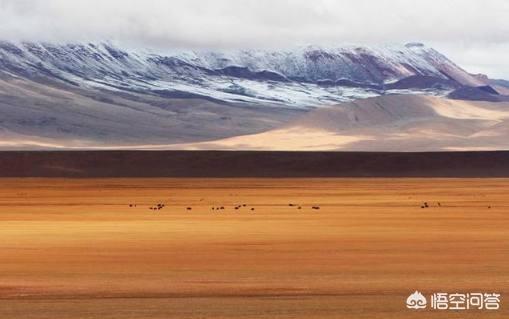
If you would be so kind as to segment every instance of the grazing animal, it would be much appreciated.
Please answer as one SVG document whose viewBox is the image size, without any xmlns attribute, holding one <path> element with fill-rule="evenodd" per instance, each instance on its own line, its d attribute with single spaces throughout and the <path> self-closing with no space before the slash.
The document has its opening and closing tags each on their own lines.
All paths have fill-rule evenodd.
<svg viewBox="0 0 509 319">
<path fill-rule="evenodd" d="M 187 207 L 187 211 L 191 211 L 193 209 L 191 207 Z"/>
</svg>

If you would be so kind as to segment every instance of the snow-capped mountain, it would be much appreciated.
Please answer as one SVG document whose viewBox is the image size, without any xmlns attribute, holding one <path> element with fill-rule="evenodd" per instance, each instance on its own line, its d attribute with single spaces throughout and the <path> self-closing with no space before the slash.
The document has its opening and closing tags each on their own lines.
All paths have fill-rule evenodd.
<svg viewBox="0 0 509 319">
<path fill-rule="evenodd" d="M 466 72 L 437 51 L 417 43 L 401 46 L 379 47 L 364 47 L 354 46 L 335 48 L 304 47 L 292 50 L 271 51 L 260 50 L 218 51 L 174 51 L 162 53 L 154 51 L 126 49 L 107 43 L 65 44 L 0 42 L 0 73 L 27 79 L 47 79 L 83 88 L 155 94 L 169 98 L 202 98 L 222 102 L 305 108 L 369 97 L 411 89 L 411 93 L 422 93 L 441 95 L 460 85 L 477 86 L 483 85 L 482 81 Z"/>
<path fill-rule="evenodd" d="M 310 110 L 355 100 L 394 94 L 445 96 L 500 100 L 485 83 L 488 79 L 478 75 L 471 75 L 438 52 L 421 44 L 384 47 L 351 47 L 329 48 L 308 47 L 278 51 L 256 50 L 222 51 L 173 51 L 161 52 L 142 49 L 128 49 L 106 43 L 66 44 L 0 42 L 0 149 L 71 147 L 136 147 L 212 141 L 230 137 L 259 133 L 280 127 L 300 117 Z M 393 114 L 397 118 L 403 118 L 401 114 Z"/>
</svg>

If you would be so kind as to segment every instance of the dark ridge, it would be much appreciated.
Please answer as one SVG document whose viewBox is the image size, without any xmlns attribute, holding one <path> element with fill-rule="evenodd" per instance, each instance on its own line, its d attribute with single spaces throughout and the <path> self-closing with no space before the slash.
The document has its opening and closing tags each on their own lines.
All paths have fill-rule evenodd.
<svg viewBox="0 0 509 319">
<path fill-rule="evenodd" d="M 454 91 L 450 93 L 448 97 L 452 99 L 465 100 L 477 101 L 500 102 L 504 102 L 509 101 L 509 97 L 507 96 L 499 95 L 493 88 L 489 86 L 485 87 L 467 87 L 465 86 Z"/>
<path fill-rule="evenodd" d="M 448 152 L 426 153 L 374 153 L 352 152 L 250 152 L 244 151 L 230 152 L 208 151 L 43 151 L 37 152 L 17 151 L 15 152 L 0 152 L 0 177 L 59 177 L 78 178 L 107 177 L 286 177 L 471 177 L 509 177 L 509 151 L 493 152 Z"/>
<path fill-rule="evenodd" d="M 176 91 L 164 90 L 153 90 L 149 92 L 151 92 L 159 96 L 164 98 L 175 99 L 203 99 L 212 102 L 222 104 L 228 104 L 228 103 L 218 99 L 204 95 L 197 94 L 188 92 L 175 90 Z"/>
<path fill-rule="evenodd" d="M 415 75 L 400 80 L 394 83 L 389 84 L 385 86 L 385 89 L 428 89 L 432 88 L 439 89 L 457 89 L 461 87 L 461 84 L 453 80 L 446 79 L 442 79 L 437 77 L 429 76 L 425 76 Z"/>
<path fill-rule="evenodd" d="M 78 87 L 79 85 L 78 83 L 67 79 L 63 77 L 44 67 L 42 64 L 38 63 L 37 65 L 30 65 L 34 68 L 40 71 L 40 73 L 47 76 L 51 79 L 52 78 L 59 80 L 70 85 Z"/>
<path fill-rule="evenodd" d="M 353 81 L 346 79 L 339 79 L 334 81 L 329 79 L 323 79 L 315 81 L 318 86 L 331 87 L 337 86 L 344 87 L 363 88 L 377 90 L 381 90 L 383 89 L 383 85 L 376 84 L 372 83 L 365 83 Z"/>
<path fill-rule="evenodd" d="M 352 81 L 345 79 L 340 79 L 335 82 L 336 86 L 356 87 L 367 88 L 375 90 L 381 90 L 383 89 L 383 85 L 376 84 L 372 83 L 363 83 Z"/>
<path fill-rule="evenodd" d="M 489 94 L 496 95 L 500 95 L 494 88 L 488 85 L 489 86 L 485 86 L 477 87 L 481 90 L 488 93 Z"/>
<path fill-rule="evenodd" d="M 282 82 L 289 82 L 289 80 L 284 76 L 275 72 L 264 70 L 255 72 L 246 67 L 233 66 L 229 66 L 223 69 L 213 70 L 219 74 L 227 76 L 252 80 L 264 80 Z"/>
<path fill-rule="evenodd" d="M 128 53 L 125 52 L 114 48 L 108 45 L 104 45 L 104 47 L 110 55 L 114 58 L 118 60 L 122 60 L 129 56 Z"/>
<path fill-rule="evenodd" d="M 23 52 L 23 51 L 13 44 L 5 41 L 0 41 L 0 50 L 3 50 L 9 53 L 14 54 L 21 57 L 24 55 Z"/>
<path fill-rule="evenodd" d="M 148 58 L 147 61 L 155 64 L 164 66 L 178 73 L 185 70 L 196 70 L 204 72 L 205 74 L 214 75 L 219 75 L 216 71 L 205 68 L 204 67 L 196 66 L 181 60 L 175 57 L 166 57 L 158 56 L 156 57 Z"/>
</svg>

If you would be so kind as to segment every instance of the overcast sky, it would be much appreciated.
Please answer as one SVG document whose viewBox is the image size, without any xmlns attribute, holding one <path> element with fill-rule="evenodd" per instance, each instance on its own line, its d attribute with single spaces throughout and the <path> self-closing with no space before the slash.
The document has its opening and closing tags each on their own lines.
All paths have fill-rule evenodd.
<svg viewBox="0 0 509 319">
<path fill-rule="evenodd" d="M 509 79 L 509 0 L 294 0 L 0 0 L 0 38 L 8 40 L 81 41 L 109 40 L 135 46 L 139 45 L 163 48 L 247 48 L 256 47 L 265 48 L 290 47 L 309 44 L 335 46 L 346 44 L 394 44 L 410 42 L 423 42 L 441 51 L 469 71 L 485 73 L 493 77 Z"/>
</svg>

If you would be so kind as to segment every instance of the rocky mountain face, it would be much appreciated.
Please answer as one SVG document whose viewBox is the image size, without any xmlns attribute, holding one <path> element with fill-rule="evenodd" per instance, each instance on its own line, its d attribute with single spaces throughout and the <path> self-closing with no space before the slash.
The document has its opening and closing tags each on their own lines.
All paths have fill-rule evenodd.
<svg viewBox="0 0 509 319">
<path fill-rule="evenodd" d="M 0 72 L 28 79 L 48 79 L 74 86 L 96 89 L 154 94 L 169 98 L 185 98 L 194 97 L 218 101 L 306 108 L 319 105 L 341 102 L 384 94 L 388 91 L 409 89 L 426 90 L 433 94 L 441 94 L 460 85 L 474 86 L 486 85 L 482 80 L 469 74 L 437 51 L 420 44 L 409 44 L 399 47 L 360 47 L 328 48 L 308 47 L 284 51 L 273 51 L 251 50 L 215 52 L 175 51 L 162 54 L 148 51 L 127 49 L 104 43 L 71 44 L 25 43 L 0 42 Z"/>
<path fill-rule="evenodd" d="M 62 44 L 18 42 L 0 42 L 0 147 L 16 147 L 21 144 L 29 148 L 34 145 L 51 147 L 54 141 L 62 141 L 73 146 L 163 144 L 205 141 L 266 131 L 277 127 L 312 109 L 366 98 L 396 94 L 443 96 L 464 99 L 487 99 L 500 94 L 499 90 L 492 90 L 487 78 L 470 74 L 435 50 L 417 43 L 400 46 L 372 47 L 351 46 L 334 48 L 306 47 L 289 50 L 188 51 L 170 50 L 165 52 L 120 47 L 109 43 L 80 43 Z"/>
</svg>

